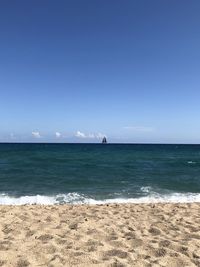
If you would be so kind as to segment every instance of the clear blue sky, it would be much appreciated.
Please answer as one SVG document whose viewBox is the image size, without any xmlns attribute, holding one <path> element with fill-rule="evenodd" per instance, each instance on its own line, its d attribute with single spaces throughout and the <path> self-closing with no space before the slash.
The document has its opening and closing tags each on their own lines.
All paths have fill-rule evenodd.
<svg viewBox="0 0 200 267">
<path fill-rule="evenodd" d="M 98 142 L 104 133 L 111 142 L 135 142 L 200 143 L 200 0 L 165 0 L 128 0 L 124 1 L 112 0 L 61 0 L 57 1 L 45 0 L 20 0 L 16 1 L 2 0 L 0 4 L 0 141 L 17 141 Z"/>
</svg>

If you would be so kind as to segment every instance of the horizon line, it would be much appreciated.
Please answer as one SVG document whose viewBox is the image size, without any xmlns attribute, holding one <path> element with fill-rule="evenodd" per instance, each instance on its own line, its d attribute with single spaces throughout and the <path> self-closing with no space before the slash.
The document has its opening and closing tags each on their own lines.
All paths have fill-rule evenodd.
<svg viewBox="0 0 200 267">
<path fill-rule="evenodd" d="M 74 144 L 72 145 L 80 144 L 85 145 L 83 144 L 92 145 L 97 145 L 97 144 L 106 146 L 107 145 L 142 145 L 200 145 L 200 143 L 165 143 L 148 142 L 148 143 L 143 142 L 139 143 L 133 142 L 121 142 L 123 143 L 115 142 L 111 142 L 104 144 L 103 144 L 100 142 L 35 142 L 27 141 L 9 142 L 1 142 L 0 140 L 0 144 Z"/>
</svg>

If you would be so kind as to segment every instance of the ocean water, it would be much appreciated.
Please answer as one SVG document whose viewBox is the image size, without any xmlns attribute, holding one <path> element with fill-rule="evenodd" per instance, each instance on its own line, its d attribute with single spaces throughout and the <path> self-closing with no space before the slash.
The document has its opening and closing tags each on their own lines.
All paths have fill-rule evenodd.
<svg viewBox="0 0 200 267">
<path fill-rule="evenodd" d="M 76 204 L 85 203 L 89 204 L 114 203 L 129 203 L 176 202 L 200 202 L 200 145 L 158 145 L 124 144 L 109 144 L 105 145 L 99 144 L 0 144 L 0 204 L 60 204 L 67 203 Z"/>
</svg>

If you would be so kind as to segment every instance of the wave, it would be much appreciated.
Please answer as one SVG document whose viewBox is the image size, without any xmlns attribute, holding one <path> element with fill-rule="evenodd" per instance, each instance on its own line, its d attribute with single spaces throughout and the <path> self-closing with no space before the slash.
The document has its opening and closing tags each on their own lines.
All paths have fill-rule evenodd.
<svg viewBox="0 0 200 267">
<path fill-rule="evenodd" d="M 59 194 L 52 196 L 44 196 L 40 195 L 28 196 L 19 196 L 21 197 L 10 196 L 6 194 L 0 194 L 0 205 L 32 205 L 36 204 L 43 205 L 66 204 L 108 204 L 117 203 L 122 204 L 129 203 L 133 203 L 137 204 L 142 203 L 187 203 L 200 202 L 200 193 L 177 193 L 165 194 L 165 195 L 154 192 L 147 196 L 140 197 L 134 198 L 112 198 L 100 200 L 97 200 L 78 193 Z M 143 190 L 147 191 L 150 189 L 146 190 L 143 187 Z"/>
</svg>

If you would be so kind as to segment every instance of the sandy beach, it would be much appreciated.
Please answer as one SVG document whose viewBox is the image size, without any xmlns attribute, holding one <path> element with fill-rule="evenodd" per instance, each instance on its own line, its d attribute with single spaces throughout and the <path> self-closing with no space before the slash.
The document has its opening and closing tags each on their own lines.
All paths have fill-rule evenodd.
<svg viewBox="0 0 200 267">
<path fill-rule="evenodd" d="M 69 266 L 142 266 L 148 267 L 153 266 L 178 266 L 200 266 L 200 204 L 193 203 L 191 204 L 132 204 L 86 205 L 65 205 L 43 206 L 36 205 L 14 206 L 0 206 L 0 266 L 14 266 L 18 267 L 33 266 L 46 266 L 50 267 Z"/>
</svg>

